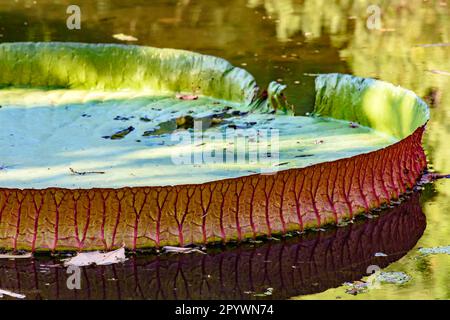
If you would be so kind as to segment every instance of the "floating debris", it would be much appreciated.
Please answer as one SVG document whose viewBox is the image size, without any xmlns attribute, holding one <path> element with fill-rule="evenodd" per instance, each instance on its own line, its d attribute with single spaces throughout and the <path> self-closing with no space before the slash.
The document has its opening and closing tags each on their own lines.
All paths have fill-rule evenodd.
<svg viewBox="0 0 450 320">
<path fill-rule="evenodd" d="M 348 282 L 344 283 L 344 286 L 348 287 L 347 288 L 345 291 L 345 293 L 353 295 L 357 295 L 362 293 L 366 293 L 368 291 L 368 287 L 369 285 L 367 282 L 363 281 L 355 281 L 353 282 Z"/>
<path fill-rule="evenodd" d="M 376 252 L 374 256 L 377 257 L 387 257 L 388 255 L 384 253 L 380 252 Z"/>
<path fill-rule="evenodd" d="M 12 260 L 17 259 L 29 259 L 33 258 L 33 255 L 30 253 L 27 253 L 23 254 L 0 254 L 0 259 L 8 259 Z"/>
<path fill-rule="evenodd" d="M 440 179 L 449 179 L 450 177 L 450 173 L 449 175 L 445 175 L 433 173 L 427 173 L 422 176 L 418 184 L 421 185 L 427 184 Z"/>
<path fill-rule="evenodd" d="M 450 72 L 446 71 L 438 70 L 426 70 L 426 71 L 434 74 L 443 75 L 450 76 Z"/>
<path fill-rule="evenodd" d="M 80 175 L 80 176 L 96 174 L 105 174 L 105 172 L 103 171 L 91 171 L 81 172 L 77 171 L 72 168 L 69 168 L 70 172 L 75 175 Z"/>
<path fill-rule="evenodd" d="M 343 221 L 338 222 L 336 226 L 339 227 L 346 227 L 352 223 L 351 221 L 341 220 Z"/>
<path fill-rule="evenodd" d="M 177 129 L 190 129 L 194 127 L 194 119 L 192 116 L 188 115 L 184 116 L 182 116 L 178 118 L 175 120 Z"/>
<path fill-rule="evenodd" d="M 140 121 L 146 122 L 150 122 L 153 121 L 146 116 L 143 117 L 142 118 L 141 116 Z"/>
<path fill-rule="evenodd" d="M 104 139 L 119 140 L 124 138 L 130 133 L 134 131 L 136 129 L 132 126 L 128 127 L 128 128 L 117 132 L 111 136 L 103 136 Z"/>
<path fill-rule="evenodd" d="M 71 266 L 75 266 L 80 267 L 92 265 L 108 265 L 120 263 L 125 262 L 127 259 L 125 255 L 125 251 L 124 247 L 114 251 L 102 253 L 98 251 L 92 252 L 79 253 L 74 257 L 67 259 L 63 259 L 65 267 Z"/>
<path fill-rule="evenodd" d="M 368 281 L 361 280 L 352 282 L 347 282 L 343 284 L 346 288 L 345 292 L 352 295 L 356 295 L 368 292 L 368 290 L 378 288 L 378 285 L 382 283 L 393 284 L 401 285 L 406 283 L 411 280 L 411 277 L 405 273 L 401 272 L 376 272 L 369 277 Z"/>
<path fill-rule="evenodd" d="M 112 120 L 121 121 L 129 121 L 131 118 L 135 118 L 133 117 L 127 117 L 121 116 L 117 116 Z"/>
<path fill-rule="evenodd" d="M 428 105 L 433 108 L 438 106 L 439 105 L 440 105 L 442 98 L 442 91 L 438 88 L 433 87 L 429 88 L 426 94 L 423 98 Z"/>
<path fill-rule="evenodd" d="M 403 272 L 380 272 L 376 277 L 376 281 L 383 283 L 396 284 L 401 285 L 411 280 L 410 276 Z"/>
<path fill-rule="evenodd" d="M 431 44 L 422 44 L 415 46 L 418 47 L 428 48 L 431 47 L 446 47 L 450 46 L 450 43 L 433 43 Z"/>
<path fill-rule="evenodd" d="M 130 41 L 128 42 L 138 41 L 138 38 L 134 37 L 135 36 L 128 35 L 121 33 L 117 34 L 115 34 L 114 33 L 113 38 L 123 41 Z"/>
<path fill-rule="evenodd" d="M 273 295 L 273 291 L 274 289 L 270 287 L 269 288 L 268 287 L 264 293 L 256 293 L 252 295 L 255 297 L 264 297 L 271 296 Z"/>
<path fill-rule="evenodd" d="M 441 254 L 445 254 L 450 255 L 450 246 L 438 246 L 440 247 L 423 248 L 419 248 L 418 250 L 421 254 L 426 255 Z"/>
<path fill-rule="evenodd" d="M 164 252 L 167 253 L 187 254 L 194 253 L 207 254 L 201 250 L 197 248 L 184 247 L 166 246 L 164 247 L 163 248 Z"/>
<path fill-rule="evenodd" d="M 194 119 L 191 115 L 186 115 L 160 123 L 153 129 L 145 131 L 142 135 L 146 137 L 149 136 L 159 136 L 165 134 L 172 134 L 175 130 L 180 129 L 188 130 L 194 128 Z"/>
<path fill-rule="evenodd" d="M 264 242 L 262 240 L 250 239 L 247 241 L 252 244 L 260 244 Z"/>
<path fill-rule="evenodd" d="M 4 295 L 19 299 L 24 299 L 26 296 L 22 294 L 15 293 L 11 291 L 2 289 L 0 289 L 0 298 L 3 298 Z"/>
</svg>

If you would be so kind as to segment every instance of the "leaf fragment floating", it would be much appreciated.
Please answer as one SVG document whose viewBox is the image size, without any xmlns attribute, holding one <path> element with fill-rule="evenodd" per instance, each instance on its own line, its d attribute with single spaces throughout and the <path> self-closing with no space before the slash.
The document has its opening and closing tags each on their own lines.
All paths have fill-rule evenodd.
<svg viewBox="0 0 450 320">
<path fill-rule="evenodd" d="M 422 176 L 418 184 L 420 185 L 427 184 L 440 179 L 450 179 L 450 174 L 444 175 L 446 174 L 428 173 Z"/>
<path fill-rule="evenodd" d="M 111 136 L 103 136 L 104 139 L 119 140 L 124 138 L 129 134 L 135 130 L 136 129 L 132 126 L 131 126 L 127 128 L 119 131 L 114 134 Z"/>
<path fill-rule="evenodd" d="M 435 74 L 441 75 L 450 76 L 450 72 L 446 71 L 438 70 L 425 70 L 428 72 Z"/>
<path fill-rule="evenodd" d="M 378 252 L 373 256 L 378 257 L 387 257 L 388 255 L 382 252 Z"/>
<path fill-rule="evenodd" d="M 272 296 L 273 294 L 273 288 L 269 287 L 270 288 L 267 288 L 265 292 L 261 293 L 256 293 L 252 295 L 255 297 L 263 297 Z"/>
<path fill-rule="evenodd" d="M 416 46 L 419 47 L 428 48 L 433 47 L 446 47 L 450 46 L 450 43 L 432 43 L 430 44 L 421 44 Z"/>
<path fill-rule="evenodd" d="M 356 295 L 355 296 L 362 293 L 366 293 L 368 291 L 368 287 L 369 285 L 367 282 L 363 281 L 355 281 L 353 282 L 348 282 L 344 283 L 344 287 L 345 285 L 346 287 L 345 293 L 352 295 Z"/>
<path fill-rule="evenodd" d="M 411 277 L 405 273 L 403 272 L 380 272 L 376 277 L 376 281 L 381 282 L 379 283 L 398 284 L 400 285 L 410 281 Z"/>
<path fill-rule="evenodd" d="M 421 254 L 425 255 L 444 254 L 450 255 L 450 245 L 448 246 L 443 246 L 427 248 L 419 248 L 418 250 Z"/>
<path fill-rule="evenodd" d="M 138 41 L 138 38 L 134 37 L 135 36 L 128 35 L 121 33 L 117 34 L 115 34 L 114 33 L 113 38 L 123 41 L 126 41 L 131 42 Z"/>
<path fill-rule="evenodd" d="M 29 259 L 33 258 L 33 254 L 31 253 L 26 253 L 24 254 L 0 254 L 0 260 L 3 259 L 8 259 L 12 260 L 17 259 Z"/>
<path fill-rule="evenodd" d="M 75 266 L 80 267 L 92 265 L 110 265 L 125 262 L 127 259 L 125 255 L 125 248 L 121 248 L 116 250 L 108 252 L 103 253 L 99 251 L 79 253 L 74 257 L 63 260 L 65 267 L 71 266 Z"/>
<path fill-rule="evenodd" d="M 0 298 L 3 298 L 4 295 L 19 299 L 24 299 L 26 296 L 22 294 L 15 293 L 11 291 L 2 289 L 0 289 Z"/>
<path fill-rule="evenodd" d="M 162 248 L 166 254 L 167 253 L 186 254 L 195 253 L 206 254 L 205 252 L 197 248 L 184 247 L 166 246 Z"/>
</svg>

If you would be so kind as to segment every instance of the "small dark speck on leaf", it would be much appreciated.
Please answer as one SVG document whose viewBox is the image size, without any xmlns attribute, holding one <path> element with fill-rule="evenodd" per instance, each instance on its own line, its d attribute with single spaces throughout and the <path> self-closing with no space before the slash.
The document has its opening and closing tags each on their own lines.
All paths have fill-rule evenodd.
<svg viewBox="0 0 450 320">
<path fill-rule="evenodd" d="M 75 175 L 82 175 L 80 176 L 95 174 L 105 174 L 105 172 L 103 171 L 94 171 L 88 172 L 90 171 L 85 172 L 81 172 L 77 171 L 72 168 L 69 168 L 70 172 Z"/>
<path fill-rule="evenodd" d="M 146 122 L 150 122 L 152 120 L 150 119 L 146 116 L 143 117 L 142 118 L 141 116 L 140 121 Z"/>
<path fill-rule="evenodd" d="M 103 136 L 103 138 L 108 139 L 114 140 L 118 140 L 122 139 L 127 136 L 127 135 L 135 130 L 135 128 L 131 126 L 128 128 L 117 132 L 111 136 Z"/>
<path fill-rule="evenodd" d="M 248 114 L 248 112 L 244 112 L 236 110 L 235 110 L 233 111 L 232 111 L 231 115 L 234 116 L 244 116 Z"/>
<path fill-rule="evenodd" d="M 116 116 L 114 119 L 114 120 L 119 121 L 126 121 L 131 120 L 129 119 L 133 117 L 126 117 L 120 116 Z"/>
<path fill-rule="evenodd" d="M 149 131 L 145 131 L 142 136 L 146 137 L 149 136 L 155 135 L 155 130 L 147 130 Z"/>
</svg>

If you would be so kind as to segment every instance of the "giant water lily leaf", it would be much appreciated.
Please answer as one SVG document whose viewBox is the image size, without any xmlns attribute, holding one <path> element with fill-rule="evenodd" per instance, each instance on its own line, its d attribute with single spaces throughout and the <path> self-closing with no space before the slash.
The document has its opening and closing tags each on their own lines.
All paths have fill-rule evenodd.
<svg viewBox="0 0 450 320">
<path fill-rule="evenodd" d="M 379 81 L 335 74 L 319 76 L 316 80 L 315 113 L 310 117 L 294 116 L 283 93 L 285 87 L 274 82 L 261 94 L 253 77 L 243 69 L 234 67 L 222 59 L 184 51 L 134 46 L 54 43 L 16 43 L 0 45 L 0 123 L 0 166 L 0 246 L 11 249 L 56 250 L 111 249 L 125 245 L 131 249 L 238 240 L 264 235 L 271 235 L 336 223 L 396 198 L 414 185 L 427 163 L 420 143 L 428 116 L 428 107 L 410 91 Z"/>
</svg>

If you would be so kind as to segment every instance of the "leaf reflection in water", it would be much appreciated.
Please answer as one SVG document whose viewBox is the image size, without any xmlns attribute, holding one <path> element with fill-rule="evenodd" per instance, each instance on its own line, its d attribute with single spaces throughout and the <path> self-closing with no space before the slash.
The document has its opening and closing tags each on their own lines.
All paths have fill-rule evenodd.
<svg viewBox="0 0 450 320">
<path fill-rule="evenodd" d="M 60 261 L 54 258 L 39 257 L 32 261 L 0 261 L 0 285 L 11 290 L 19 290 L 30 299 L 246 299 L 286 299 L 294 296 L 315 293 L 339 286 L 346 282 L 358 280 L 367 275 L 368 267 L 375 265 L 383 268 L 402 257 L 413 248 L 423 233 L 426 225 L 426 220 L 419 204 L 419 194 L 416 193 L 397 207 L 381 213 L 378 218 L 359 221 L 346 227 L 329 229 L 325 232 L 303 234 L 302 236 L 256 244 L 245 244 L 233 247 L 210 249 L 207 255 L 175 255 L 171 254 L 131 256 L 129 260 L 122 264 L 82 268 L 81 277 L 81 290 L 69 290 L 66 285 L 68 275 L 63 267 L 47 268 L 42 267 Z M 262 296 L 254 293 L 266 292 L 268 288 L 272 288 L 271 295 Z M 388 256 L 375 256 L 381 251 Z"/>
</svg>

